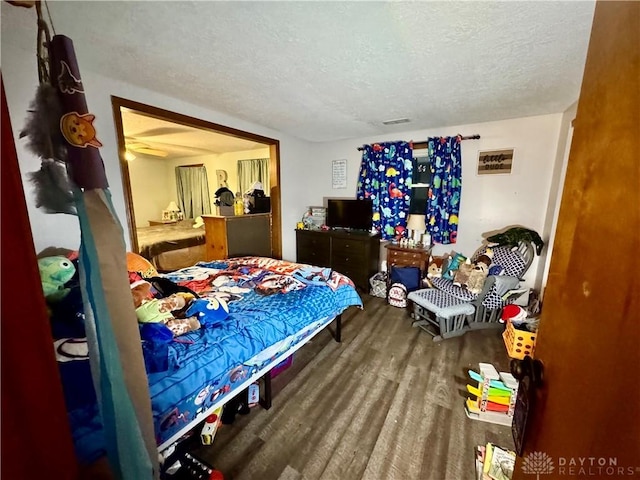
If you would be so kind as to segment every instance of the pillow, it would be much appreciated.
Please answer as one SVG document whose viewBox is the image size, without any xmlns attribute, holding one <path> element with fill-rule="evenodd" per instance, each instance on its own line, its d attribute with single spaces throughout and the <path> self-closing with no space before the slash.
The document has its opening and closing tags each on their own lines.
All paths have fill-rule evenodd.
<svg viewBox="0 0 640 480">
<path fill-rule="evenodd" d="M 468 258 L 460 253 L 455 253 L 447 264 L 445 268 L 443 268 L 442 277 L 449 280 L 453 280 L 454 271 L 458 270 L 459 266 Z"/>
<path fill-rule="evenodd" d="M 126 255 L 127 270 L 130 272 L 140 272 L 142 276 L 146 278 L 158 276 L 158 272 L 155 268 L 148 260 L 141 256 L 132 252 L 127 252 Z"/>
<path fill-rule="evenodd" d="M 391 270 L 391 276 L 390 281 L 392 284 L 397 283 L 403 284 L 408 292 L 416 290 L 420 287 L 420 282 L 421 278 L 420 269 L 417 267 L 399 267 L 393 266 Z"/>
</svg>

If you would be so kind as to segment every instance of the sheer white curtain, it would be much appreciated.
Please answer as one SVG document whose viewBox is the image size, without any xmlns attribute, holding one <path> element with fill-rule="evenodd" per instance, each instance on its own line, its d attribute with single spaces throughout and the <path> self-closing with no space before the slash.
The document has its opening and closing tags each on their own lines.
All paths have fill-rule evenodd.
<svg viewBox="0 0 640 480">
<path fill-rule="evenodd" d="M 211 205 L 208 182 L 207 172 L 205 166 L 179 166 L 175 168 L 177 193 L 178 197 L 178 205 L 183 213 L 185 218 L 195 218 L 202 215 L 211 213 Z"/>
<path fill-rule="evenodd" d="M 246 193 L 253 185 L 257 181 L 261 182 L 266 196 L 269 196 L 270 189 L 269 180 L 269 158 L 263 158 L 261 159 L 257 159 L 239 160 L 237 163 L 239 187 L 241 193 Z"/>
</svg>

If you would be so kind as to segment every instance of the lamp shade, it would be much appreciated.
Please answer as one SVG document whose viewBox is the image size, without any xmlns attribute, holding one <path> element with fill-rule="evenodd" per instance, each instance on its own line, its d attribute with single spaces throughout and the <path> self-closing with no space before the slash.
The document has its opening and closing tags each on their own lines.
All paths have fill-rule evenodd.
<svg viewBox="0 0 640 480">
<path fill-rule="evenodd" d="M 175 201 L 171 201 L 165 210 L 175 212 L 180 211 L 180 209 L 177 205 Z"/>
<path fill-rule="evenodd" d="M 426 230 L 425 216 L 423 215 L 412 214 L 408 216 L 407 227 L 409 230 L 422 231 Z"/>
</svg>

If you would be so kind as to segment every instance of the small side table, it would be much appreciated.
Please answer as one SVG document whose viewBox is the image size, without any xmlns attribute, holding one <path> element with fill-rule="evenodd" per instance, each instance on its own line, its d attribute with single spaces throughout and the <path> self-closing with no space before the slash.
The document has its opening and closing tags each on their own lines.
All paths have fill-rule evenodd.
<svg viewBox="0 0 640 480">
<path fill-rule="evenodd" d="M 387 269 L 390 273 L 392 266 L 415 266 L 419 268 L 423 278 L 427 268 L 431 252 L 431 247 L 400 247 L 399 245 L 390 243 L 384 246 L 387 250 Z"/>
</svg>

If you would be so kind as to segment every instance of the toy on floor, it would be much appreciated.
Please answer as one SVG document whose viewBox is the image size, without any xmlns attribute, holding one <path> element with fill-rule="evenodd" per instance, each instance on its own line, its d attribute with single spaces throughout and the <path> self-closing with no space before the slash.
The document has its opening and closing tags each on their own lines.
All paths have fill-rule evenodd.
<svg viewBox="0 0 640 480">
<path fill-rule="evenodd" d="M 478 381 L 478 386 L 467 385 L 467 391 L 477 398 L 467 398 L 465 406 L 465 412 L 469 418 L 486 422 L 510 426 L 512 422 L 518 386 L 518 382 L 510 373 L 497 371 L 493 365 L 486 363 L 479 363 L 480 373 L 470 370 L 469 374 L 472 380 Z"/>
<path fill-rule="evenodd" d="M 201 443 L 204 445 L 209 445 L 213 444 L 214 439 L 221 422 L 222 407 L 219 407 L 210 415 L 206 418 L 202 429 L 200 434 L 201 438 Z"/>
<path fill-rule="evenodd" d="M 214 469 L 211 465 L 189 453 L 186 452 L 167 469 L 166 472 L 169 478 L 177 480 L 224 480 L 224 475 L 219 471 Z"/>
<path fill-rule="evenodd" d="M 235 397 L 225 404 L 223 410 L 221 417 L 222 424 L 228 425 L 234 423 L 236 414 L 246 415 L 250 413 L 248 389 L 245 389 Z"/>
</svg>

